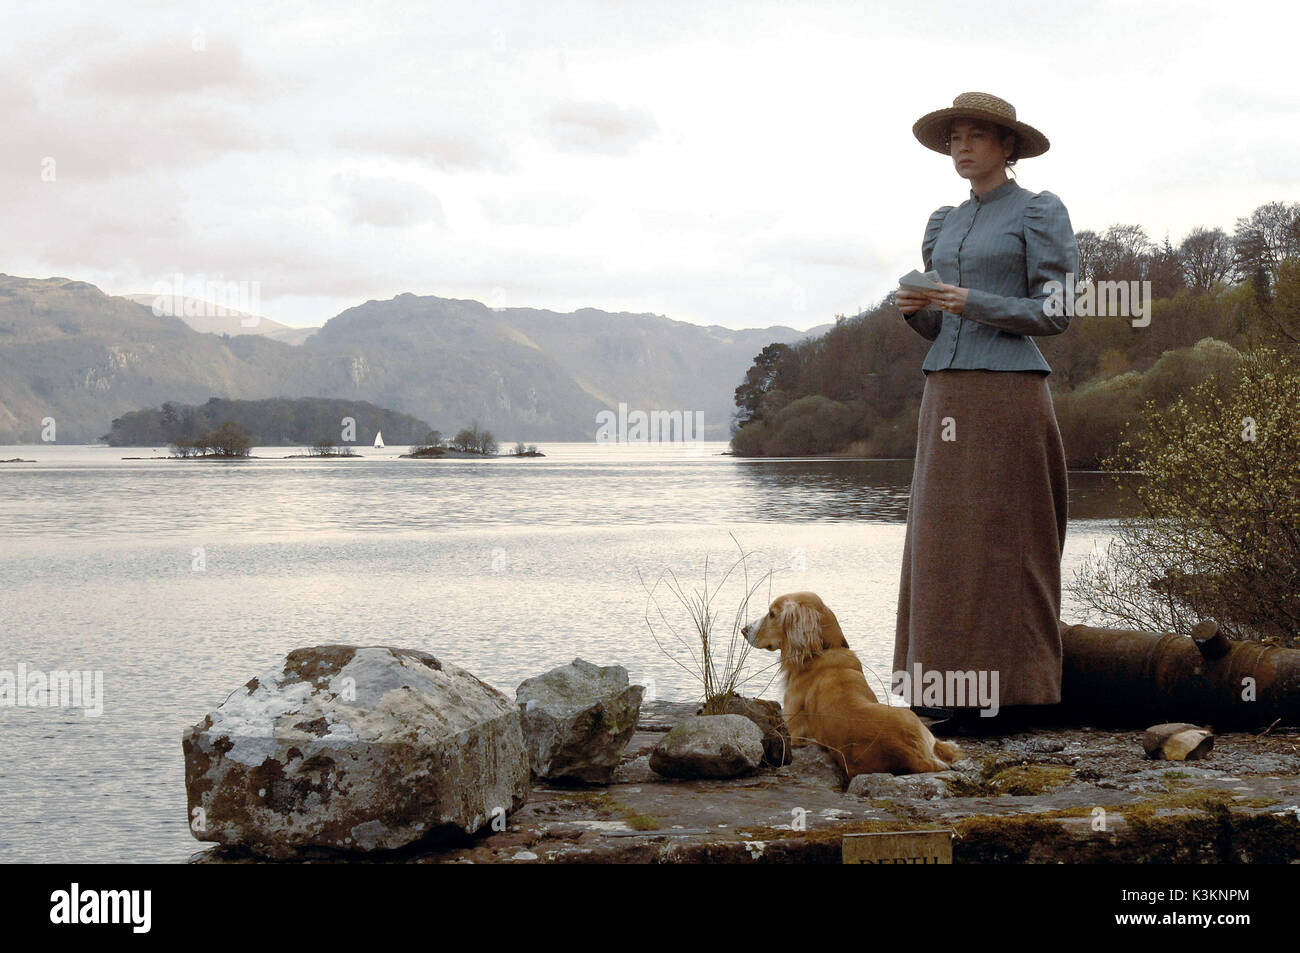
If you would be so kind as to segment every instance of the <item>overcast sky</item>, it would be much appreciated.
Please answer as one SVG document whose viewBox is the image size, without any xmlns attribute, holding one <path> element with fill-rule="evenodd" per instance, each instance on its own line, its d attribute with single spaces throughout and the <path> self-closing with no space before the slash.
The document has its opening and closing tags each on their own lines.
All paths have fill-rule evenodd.
<svg viewBox="0 0 1300 953">
<path fill-rule="evenodd" d="M 1300 114 L 1291 44 L 1298 15 L 1283 3 L 1115 2 L 734 2 L 331 3 L 54 2 L 0 7 L 0 189 L 0 272 L 85 279 L 113 294 L 150 291 L 173 278 L 258 282 L 261 313 L 292 325 L 319 324 L 348 306 L 405 292 L 477 299 L 493 305 L 650 312 L 702 324 L 809 327 L 879 300 L 918 259 L 923 226 L 933 208 L 968 197 L 949 160 L 920 146 L 909 132 L 915 119 L 968 89 L 1000 94 L 1053 141 L 1050 153 L 1017 166 L 1021 185 L 1061 196 L 1077 229 L 1135 222 L 1176 243 L 1195 224 L 1224 226 L 1269 200 L 1295 201 L 1300 183 Z"/>
</svg>

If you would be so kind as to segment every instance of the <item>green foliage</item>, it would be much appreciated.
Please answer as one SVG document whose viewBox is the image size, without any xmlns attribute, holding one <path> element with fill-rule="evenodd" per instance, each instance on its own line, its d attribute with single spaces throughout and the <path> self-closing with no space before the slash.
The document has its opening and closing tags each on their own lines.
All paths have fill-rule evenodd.
<svg viewBox="0 0 1300 953">
<path fill-rule="evenodd" d="M 236 424 L 246 432 L 255 446 L 303 445 L 324 447 L 342 443 L 343 419 L 350 417 L 355 421 L 356 433 L 372 433 L 381 429 L 389 431 L 395 443 L 408 442 L 429 430 L 428 424 L 408 415 L 385 409 L 363 401 L 317 398 L 288 399 L 283 398 L 249 401 L 213 397 L 204 404 L 195 406 L 166 402 L 160 407 L 131 412 L 113 420 L 111 431 L 101 438 L 111 446 L 151 446 L 171 444 L 178 449 L 186 442 L 192 443 L 209 430 L 214 430 L 226 421 Z"/>
<path fill-rule="evenodd" d="M 1144 397 L 1159 406 L 1167 405 L 1205 380 L 1221 376 L 1230 376 L 1241 358 L 1240 352 L 1225 342 L 1207 338 L 1196 343 L 1193 347 L 1174 350 L 1163 354 L 1143 376 L 1142 382 Z"/>
<path fill-rule="evenodd" d="M 735 403 L 738 409 L 734 421 L 735 429 L 763 419 L 765 411 L 764 400 L 775 385 L 779 376 L 781 362 L 789 351 L 789 346 L 783 343 L 775 342 L 764 347 L 746 374 L 745 381 L 735 390 Z"/>
<path fill-rule="evenodd" d="M 1196 229 L 1177 247 L 1167 239 L 1157 245 L 1139 226 L 1113 225 L 1103 233 L 1079 231 L 1080 275 L 1095 280 L 1150 280 L 1155 297 L 1149 326 L 1136 328 L 1127 316 L 1075 317 L 1067 333 L 1033 338 L 1053 370 L 1049 380 L 1070 467 L 1094 468 L 1115 449 L 1147 400 L 1164 407 L 1204 379 L 1229 372 L 1241 351 L 1300 344 L 1300 203 L 1269 203 L 1239 223 L 1231 238 L 1221 230 Z M 738 409 L 731 447 L 738 456 L 773 456 L 846 451 L 880 457 L 906 457 L 915 454 L 916 418 L 924 382 L 920 367 L 930 343 L 909 328 L 888 298 L 873 309 L 838 323 L 821 338 L 806 340 L 777 352 L 765 348 L 736 394 Z"/>
<path fill-rule="evenodd" d="M 1144 407 L 1145 426 L 1134 431 L 1105 462 L 1108 470 L 1140 472 L 1121 479 L 1143 504 L 1143 515 L 1123 521 L 1104 558 L 1094 553 L 1077 572 L 1071 591 L 1082 604 L 1130 627 L 1187 633 L 1201 619 L 1212 618 L 1236 638 L 1295 644 L 1300 638 L 1300 439 L 1300 363 L 1294 355 L 1265 349 L 1242 355 L 1228 375 L 1205 378 L 1162 410 L 1151 400 Z M 1196 347 L 1211 360 L 1230 360 L 1218 342 Z"/>
<path fill-rule="evenodd" d="M 769 431 L 767 424 L 760 420 L 752 422 L 736 432 L 731 441 L 731 449 L 735 455 L 748 457 L 765 455 L 765 448 L 767 443 Z"/>
<path fill-rule="evenodd" d="M 799 399 L 785 406 L 770 423 L 766 449 L 769 454 L 779 456 L 809 455 L 831 452 L 842 446 L 851 438 L 858 415 L 846 405 L 819 395 L 811 395 Z"/>
<path fill-rule="evenodd" d="M 1098 468 L 1103 458 L 1113 450 L 1128 428 L 1130 422 L 1139 417 L 1142 406 L 1142 375 L 1134 370 L 1092 382 L 1074 391 L 1056 395 L 1054 401 L 1058 424 L 1063 435 L 1069 434 L 1068 446 L 1071 464 L 1087 468 Z"/>
<path fill-rule="evenodd" d="M 484 454 L 484 455 L 496 453 L 499 448 L 492 432 L 480 429 L 476 421 L 470 428 L 462 428 L 451 441 L 452 448 L 462 452 Z"/>
<path fill-rule="evenodd" d="M 206 445 L 211 453 L 221 456 L 248 456 L 252 445 L 252 441 L 247 431 L 237 424 L 231 421 L 224 421 L 209 438 Z"/>
<path fill-rule="evenodd" d="M 906 325 L 888 300 L 862 314 L 841 320 L 822 337 L 783 348 L 763 388 L 748 422 L 738 428 L 732 438 L 732 452 L 744 456 L 769 455 L 775 456 L 830 452 L 860 440 L 874 455 L 903 456 L 914 451 L 916 413 L 925 379 L 920 369 L 928 344 Z M 742 420 L 746 408 L 737 413 Z"/>
<path fill-rule="evenodd" d="M 1241 354 L 1225 342 L 1208 338 L 1191 347 L 1169 351 L 1144 373 L 1129 371 L 1111 376 L 1099 376 L 1073 391 L 1060 392 L 1053 398 L 1057 419 L 1068 448 L 1071 465 L 1082 468 L 1097 468 L 1119 445 L 1132 426 L 1142 426 L 1144 406 L 1149 402 L 1162 407 L 1203 381 L 1230 376 Z"/>
<path fill-rule="evenodd" d="M 1278 276 L 1273 286 L 1271 303 L 1262 309 L 1273 330 L 1281 338 L 1294 343 L 1300 343 L 1300 261 L 1289 260 L 1279 263 Z"/>
<path fill-rule="evenodd" d="M 179 438 L 171 443 L 171 453 L 184 459 L 198 456 L 245 457 L 249 456 L 253 442 L 246 431 L 239 425 L 230 421 L 225 421 L 216 429 L 205 429 L 192 439 Z"/>
</svg>

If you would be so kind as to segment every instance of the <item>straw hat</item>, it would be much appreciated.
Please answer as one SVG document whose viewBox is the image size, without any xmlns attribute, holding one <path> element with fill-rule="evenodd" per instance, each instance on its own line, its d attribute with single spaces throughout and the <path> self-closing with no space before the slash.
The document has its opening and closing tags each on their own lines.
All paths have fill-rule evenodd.
<svg viewBox="0 0 1300 953">
<path fill-rule="evenodd" d="M 946 141 L 950 121 L 959 118 L 990 121 L 1013 130 L 1019 138 L 1019 157 L 1026 158 L 1037 156 L 1046 152 L 1051 144 L 1045 136 L 1033 127 L 1017 120 L 1014 106 L 1001 98 L 980 92 L 965 92 L 955 97 L 952 107 L 930 112 L 913 124 L 913 134 L 927 148 L 948 155 L 949 151 Z"/>
</svg>

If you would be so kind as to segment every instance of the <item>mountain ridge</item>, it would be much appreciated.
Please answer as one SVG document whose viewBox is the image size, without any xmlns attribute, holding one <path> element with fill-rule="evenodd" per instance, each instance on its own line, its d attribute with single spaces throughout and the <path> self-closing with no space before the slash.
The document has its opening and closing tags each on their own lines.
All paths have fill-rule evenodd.
<svg viewBox="0 0 1300 953">
<path fill-rule="evenodd" d="M 218 334 L 196 331 L 181 317 L 155 314 L 151 307 L 127 297 L 107 295 L 90 283 L 61 277 L 41 279 L 0 275 L 0 443 L 39 442 L 43 419 L 54 417 L 59 442 L 91 442 L 107 431 L 114 416 L 171 401 L 199 404 L 214 396 L 241 399 L 320 397 L 364 400 L 420 417 L 445 432 L 476 421 L 508 440 L 594 440 L 596 413 L 626 402 L 631 408 L 703 411 L 708 439 L 728 439 L 733 392 L 758 351 L 776 339 L 789 343 L 821 333 L 822 327 L 803 332 L 783 326 L 739 330 L 691 324 L 664 316 L 583 308 L 569 313 L 527 308 L 493 309 L 478 301 L 404 292 L 388 300 L 373 299 L 341 311 L 303 341 L 291 344 L 264 334 Z"/>
</svg>

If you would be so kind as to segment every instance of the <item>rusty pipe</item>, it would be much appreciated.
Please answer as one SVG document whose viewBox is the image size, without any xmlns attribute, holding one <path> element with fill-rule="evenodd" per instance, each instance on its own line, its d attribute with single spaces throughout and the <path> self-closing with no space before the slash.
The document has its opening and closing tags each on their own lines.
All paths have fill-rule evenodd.
<svg viewBox="0 0 1300 953">
<path fill-rule="evenodd" d="M 1195 627 L 1192 637 L 1061 623 L 1063 650 L 1062 695 L 1059 717 L 1070 722 L 1114 726 L 1147 726 L 1154 723 L 1180 721 L 1212 726 L 1217 730 L 1263 728 L 1277 721 L 1284 726 L 1300 726 L 1300 651 L 1228 639 L 1210 619 Z"/>
</svg>

